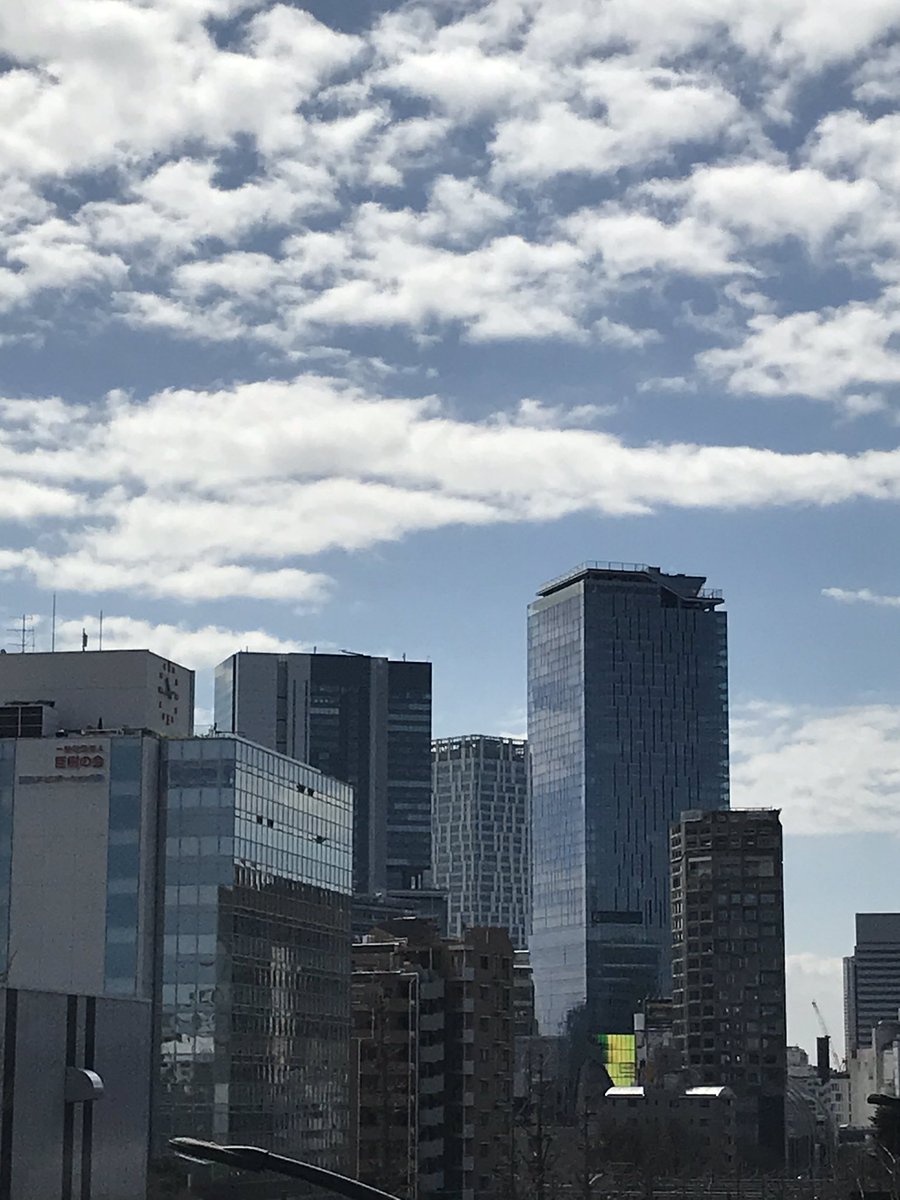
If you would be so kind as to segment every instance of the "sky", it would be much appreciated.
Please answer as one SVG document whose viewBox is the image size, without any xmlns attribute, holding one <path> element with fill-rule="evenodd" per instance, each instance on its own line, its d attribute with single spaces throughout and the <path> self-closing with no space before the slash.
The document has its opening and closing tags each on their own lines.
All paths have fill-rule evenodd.
<svg viewBox="0 0 900 1200">
<path fill-rule="evenodd" d="M 96 647 L 101 609 L 105 646 L 145 646 L 200 670 L 200 719 L 210 720 L 212 665 L 235 650 L 344 649 L 433 660 L 436 735 L 525 732 L 525 608 L 540 584 L 584 560 L 637 561 L 704 576 L 725 594 L 729 620 L 734 806 L 779 806 L 786 831 L 789 1038 L 813 1049 L 816 998 L 841 1049 L 841 956 L 853 950 L 853 913 L 900 907 L 900 537 L 900 7 L 892 0 L 512 0 L 312 0 L 306 5 L 242 0 L 33 0 L 0 10 L 0 611 L 11 650 L 25 613 L 28 645 L 49 649 L 52 594 L 57 593 L 56 648 Z"/>
</svg>

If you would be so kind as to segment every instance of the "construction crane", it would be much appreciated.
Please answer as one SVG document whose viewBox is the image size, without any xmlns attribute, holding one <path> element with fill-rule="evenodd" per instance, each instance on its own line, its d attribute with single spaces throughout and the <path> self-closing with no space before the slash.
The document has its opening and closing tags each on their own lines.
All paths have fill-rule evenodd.
<svg viewBox="0 0 900 1200">
<path fill-rule="evenodd" d="M 834 1069 L 839 1071 L 843 1069 L 843 1064 L 835 1049 L 826 1023 L 816 1000 L 812 999 L 811 1003 L 816 1015 L 823 1036 L 828 1039 L 832 1062 Z"/>
</svg>

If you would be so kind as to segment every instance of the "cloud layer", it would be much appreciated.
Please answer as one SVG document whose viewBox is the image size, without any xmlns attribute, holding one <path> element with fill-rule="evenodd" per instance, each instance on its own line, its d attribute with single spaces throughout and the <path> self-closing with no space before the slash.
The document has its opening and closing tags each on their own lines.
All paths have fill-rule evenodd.
<svg viewBox="0 0 900 1200">
<path fill-rule="evenodd" d="M 533 0 L 468 0 L 463 4 L 404 3 L 382 14 L 360 12 L 356 32 L 341 31 L 297 7 L 258 0 L 69 0 L 63 14 L 52 0 L 34 0 L 3 15 L 0 52 L 13 65 L 0 79 L 0 215 L 5 261 L 0 267 L 0 309 L 13 316 L 19 336 L 44 336 L 43 307 L 50 301 L 77 323 L 86 303 L 111 322 L 203 342 L 243 340 L 270 354 L 299 355 L 361 327 L 482 342 L 549 339 L 638 350 L 650 340 L 678 344 L 677 305 L 659 311 L 659 327 L 628 333 L 634 299 L 688 288 L 720 310 L 718 335 L 697 350 L 692 370 L 736 396 L 806 396 L 859 413 L 877 408 L 900 379 L 896 293 L 900 280 L 900 156 L 893 80 L 900 18 L 893 0 L 725 0 L 671 0 L 664 24 L 646 0 Z M 843 272 L 842 296 L 825 303 L 784 294 L 778 280 L 785 254 L 816 279 Z M 821 112 L 809 101 L 827 71 L 839 104 Z"/>
<path fill-rule="evenodd" d="M 734 807 L 781 808 L 784 828 L 788 834 L 833 834 L 871 832 L 900 834 L 900 708 L 888 705 L 863 705 L 825 710 L 759 703 L 740 708 L 732 720 L 732 803 Z"/>
<path fill-rule="evenodd" d="M 0 571 L 26 576 L 45 589 L 127 592 L 190 601 L 230 596 L 317 604 L 326 597 L 331 582 L 325 573 L 292 565 L 330 550 L 358 550 L 418 532 L 453 526 L 552 520 L 583 511 L 620 516 L 669 508 L 745 508 L 797 504 L 827 505 L 858 498 L 892 501 L 900 497 L 900 452 L 790 454 L 744 446 L 707 446 L 685 443 L 629 445 L 615 435 L 579 426 L 597 419 L 595 409 L 547 410 L 534 402 L 475 421 L 453 416 L 435 398 L 399 399 L 372 393 L 332 378 L 304 374 L 291 381 L 247 384 L 213 392 L 173 389 L 140 400 L 115 392 L 86 407 L 55 398 L 0 401 L 0 472 L 3 478 L 0 518 L 36 532 L 30 543 L 0 551 Z M 73 450 L 69 430 L 78 425 L 78 446 Z"/>
</svg>

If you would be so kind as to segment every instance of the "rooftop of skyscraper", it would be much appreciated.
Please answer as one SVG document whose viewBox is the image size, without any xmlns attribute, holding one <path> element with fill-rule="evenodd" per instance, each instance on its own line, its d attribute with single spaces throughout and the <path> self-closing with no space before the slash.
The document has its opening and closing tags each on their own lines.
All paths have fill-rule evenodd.
<svg viewBox="0 0 900 1200">
<path fill-rule="evenodd" d="M 705 588 L 706 577 L 681 574 L 665 574 L 659 567 L 641 563 L 585 561 L 539 587 L 538 596 L 545 597 L 584 578 L 616 580 L 641 578 L 658 585 L 677 596 L 681 601 L 694 602 L 700 601 L 705 606 L 713 606 L 723 601 L 722 592 L 718 589 Z"/>
</svg>

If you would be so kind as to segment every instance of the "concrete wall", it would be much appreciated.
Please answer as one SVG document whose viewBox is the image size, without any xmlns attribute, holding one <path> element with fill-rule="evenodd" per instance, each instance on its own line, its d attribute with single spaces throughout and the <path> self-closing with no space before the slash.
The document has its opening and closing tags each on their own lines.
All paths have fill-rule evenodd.
<svg viewBox="0 0 900 1200">
<path fill-rule="evenodd" d="M 88 744 L 100 751 L 82 756 L 104 765 L 57 770 L 54 765 L 65 744 L 54 739 L 19 740 L 16 747 L 15 789 L 10 902 L 9 985 L 63 992 L 102 993 L 104 977 L 110 738 L 91 738 Z"/>
<path fill-rule="evenodd" d="M 111 650 L 105 651 L 11 654 L 0 655 L 0 705 L 42 701 L 54 703 L 59 729 L 95 728 L 101 721 L 104 728 L 144 728 L 175 736 L 189 736 L 193 730 L 194 676 L 192 671 L 144 650 Z"/>
<path fill-rule="evenodd" d="M 132 829 L 110 828 L 110 764 L 117 746 L 131 739 L 93 734 L 81 739 L 19 739 L 15 746 L 7 985 L 15 988 L 100 995 L 106 991 L 107 908 L 110 899 L 111 842 L 138 839 L 137 898 L 137 995 L 148 999 L 152 990 L 156 895 L 159 739 L 143 737 L 139 823 Z M 138 786 L 118 780 L 115 787 Z"/>
<path fill-rule="evenodd" d="M 151 1007 L 149 1002 L 0 989 L 0 1027 L 4 1031 L 0 1066 L 0 1200 L 63 1200 L 66 1195 L 92 1200 L 144 1200 L 146 1195 L 151 1049 Z M 92 1067 L 105 1083 L 101 1099 L 78 1104 L 66 1099 L 66 1067 Z"/>
</svg>

